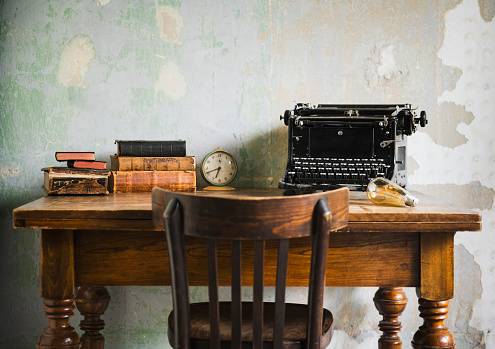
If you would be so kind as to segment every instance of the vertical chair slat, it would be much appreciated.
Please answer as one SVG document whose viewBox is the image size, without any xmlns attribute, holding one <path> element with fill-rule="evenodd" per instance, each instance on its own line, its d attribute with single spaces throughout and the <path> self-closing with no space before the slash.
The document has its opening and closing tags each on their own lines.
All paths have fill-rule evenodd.
<svg viewBox="0 0 495 349">
<path fill-rule="evenodd" d="M 262 349 L 263 341 L 263 297 L 264 275 L 264 264 L 265 244 L 265 240 L 255 240 L 254 263 L 254 269 L 253 292 L 253 347 L 255 349 Z"/>
<path fill-rule="evenodd" d="M 332 215 L 327 200 L 319 199 L 315 206 L 316 222 L 316 230 L 313 239 L 313 248 L 311 264 L 311 269 L 308 302 L 309 310 L 307 331 L 307 348 L 316 349 L 320 349 L 320 344 L 322 331 L 323 309 L 323 301 L 325 281 L 326 258 L 329 240 L 329 232 L 331 225 L 331 219 Z M 314 296 L 316 293 L 317 297 Z"/>
<path fill-rule="evenodd" d="M 219 305 L 218 292 L 217 247 L 216 239 L 210 238 L 207 239 L 208 271 L 209 310 L 210 328 L 210 344 L 212 349 L 220 349 L 220 333 L 219 335 L 220 328 Z"/>
<path fill-rule="evenodd" d="M 279 241 L 278 249 L 277 264 L 276 287 L 275 304 L 274 331 L 273 335 L 274 349 L 281 349 L 283 345 L 283 340 L 284 332 L 283 332 L 285 320 L 285 301 L 287 273 L 289 249 L 289 239 L 284 239 Z"/>
<path fill-rule="evenodd" d="M 242 317 L 241 288 L 242 273 L 241 272 L 241 244 L 240 240 L 232 240 L 231 245 L 231 276 L 232 280 L 231 284 L 231 311 L 232 333 L 232 349 L 241 349 L 241 339 Z"/>
<path fill-rule="evenodd" d="M 169 255 L 173 257 L 169 261 L 171 269 L 171 276 L 174 316 L 174 325 L 175 329 L 174 338 L 175 347 L 186 349 L 190 348 L 190 343 L 189 339 L 190 335 L 189 290 L 186 262 L 186 256 L 183 248 L 184 242 L 182 215 L 182 211 L 178 200 L 174 198 L 169 202 L 163 215 L 166 231 L 166 235 Z"/>
</svg>

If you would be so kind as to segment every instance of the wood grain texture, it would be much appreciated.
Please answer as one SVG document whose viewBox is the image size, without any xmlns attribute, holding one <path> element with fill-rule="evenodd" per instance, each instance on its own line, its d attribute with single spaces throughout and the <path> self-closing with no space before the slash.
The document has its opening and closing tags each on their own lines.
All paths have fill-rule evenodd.
<svg viewBox="0 0 495 349">
<path fill-rule="evenodd" d="M 75 297 L 74 268 L 74 253 L 73 232 L 69 230 L 42 230 L 41 235 L 41 296 L 46 298 L 55 299 L 67 299 Z"/>
<path fill-rule="evenodd" d="M 454 233 L 450 232 L 432 234 L 422 233 L 420 238 L 421 258 L 421 285 L 419 297 L 431 301 L 441 301 L 453 298 L 454 294 Z"/>
<path fill-rule="evenodd" d="M 189 207 L 184 218 L 184 229 L 187 235 L 196 236 L 200 234 L 204 236 L 229 238 L 233 232 L 245 239 L 269 238 L 273 239 L 298 237 L 311 235 L 313 222 L 313 208 L 320 199 L 328 200 L 332 214 L 331 225 L 333 230 L 340 229 L 346 227 L 348 220 L 348 212 L 349 190 L 345 188 L 327 192 L 295 196 L 262 197 L 256 196 L 224 196 L 220 195 L 210 196 L 199 196 L 203 200 L 197 200 L 198 195 L 193 194 L 167 191 L 160 188 L 154 188 L 152 194 L 154 210 L 153 221 L 157 226 L 163 226 L 158 215 L 163 214 L 163 204 L 176 197 L 184 206 Z"/>
<path fill-rule="evenodd" d="M 127 229 L 127 220 L 143 220 L 147 230 L 151 229 L 152 209 L 152 202 L 151 193 L 119 193 L 100 196 L 46 196 L 15 209 L 14 214 L 14 228 L 51 228 L 58 229 L 67 220 L 82 220 L 91 225 L 90 229 L 112 230 L 119 229 Z M 481 230 L 481 214 L 473 211 L 454 207 L 448 204 L 441 203 L 420 193 L 413 193 L 421 199 L 417 207 L 400 208 L 374 205 L 367 198 L 364 192 L 350 192 L 349 221 L 348 229 L 350 233 L 357 232 L 414 232 L 477 231 Z M 230 192 L 214 192 L 196 191 L 194 195 L 243 196 L 283 196 L 283 191 L 278 189 L 237 189 Z M 100 229 L 97 224 L 90 223 L 100 220 L 105 222 Z M 154 204 L 161 205 L 156 200 Z"/>
<path fill-rule="evenodd" d="M 76 349 L 80 348 L 80 340 L 78 335 L 74 328 L 70 325 L 70 317 L 73 316 L 75 293 L 74 257 L 73 232 L 69 230 L 42 230 L 41 235 L 41 295 L 43 299 L 45 315 L 49 320 L 48 325 L 40 336 L 37 343 L 37 348 L 52 348 L 60 346 Z"/>
<path fill-rule="evenodd" d="M 167 247 L 164 231 L 133 231 L 109 230 L 104 233 L 94 230 L 79 230 L 74 234 L 76 282 L 77 286 L 170 285 Z M 332 233 L 327 254 L 326 285 L 340 287 L 377 286 L 404 287 L 418 287 L 420 283 L 419 233 L 379 233 L 375 234 L 338 232 Z M 290 242 L 288 286 L 306 286 L 309 278 L 310 251 L 311 245 L 307 237 Z M 190 273 L 190 284 L 207 286 L 206 249 L 202 240 L 194 237 L 186 238 L 188 264 L 197 266 Z M 274 241 L 266 243 L 265 286 L 275 286 L 276 270 L 272 263 L 277 257 L 278 244 Z M 247 249 L 242 249 L 242 271 L 243 285 L 252 285 L 254 255 Z M 219 265 L 231 266 L 230 243 L 219 241 Z M 219 285 L 227 286 L 231 284 L 230 277 L 224 273 L 219 275 Z"/>
</svg>

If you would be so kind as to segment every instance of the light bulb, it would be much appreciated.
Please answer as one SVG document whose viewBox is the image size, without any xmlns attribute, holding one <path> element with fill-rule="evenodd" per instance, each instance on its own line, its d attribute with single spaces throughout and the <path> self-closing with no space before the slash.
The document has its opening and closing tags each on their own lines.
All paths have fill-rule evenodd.
<svg viewBox="0 0 495 349">
<path fill-rule="evenodd" d="M 396 184 L 385 178 L 379 177 L 370 181 L 367 188 L 367 195 L 370 201 L 376 204 L 382 205 L 401 206 L 403 207 L 408 206 L 415 206 L 418 204 L 419 200 L 408 192 L 408 191 Z"/>
</svg>

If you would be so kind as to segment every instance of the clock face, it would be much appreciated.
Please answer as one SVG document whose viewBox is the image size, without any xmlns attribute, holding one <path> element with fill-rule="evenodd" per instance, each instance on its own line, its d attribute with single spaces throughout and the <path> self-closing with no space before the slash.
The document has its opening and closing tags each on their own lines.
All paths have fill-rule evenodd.
<svg viewBox="0 0 495 349">
<path fill-rule="evenodd" d="M 235 160 L 232 155 L 222 150 L 215 150 L 210 153 L 204 158 L 201 169 L 201 172 L 204 178 L 209 184 L 218 186 L 222 186 L 226 185 L 232 181 L 235 177 L 237 173 L 237 164 Z"/>
</svg>

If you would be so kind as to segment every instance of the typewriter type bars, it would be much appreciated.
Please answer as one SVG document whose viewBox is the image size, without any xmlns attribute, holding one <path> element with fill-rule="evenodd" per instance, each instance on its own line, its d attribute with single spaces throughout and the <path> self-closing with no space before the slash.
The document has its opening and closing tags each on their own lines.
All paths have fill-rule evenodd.
<svg viewBox="0 0 495 349">
<path fill-rule="evenodd" d="M 416 131 L 418 124 L 423 127 L 427 124 L 426 113 L 421 111 L 419 118 L 409 104 L 377 105 L 345 105 L 321 104 L 313 107 L 305 103 L 297 103 L 293 111 L 287 110 L 281 118 L 288 127 L 288 158 L 286 171 L 279 183 L 279 188 L 299 190 L 329 190 L 341 186 L 346 186 L 353 190 L 365 190 L 370 180 L 377 177 L 385 177 L 402 186 L 406 186 L 406 137 Z"/>
</svg>

